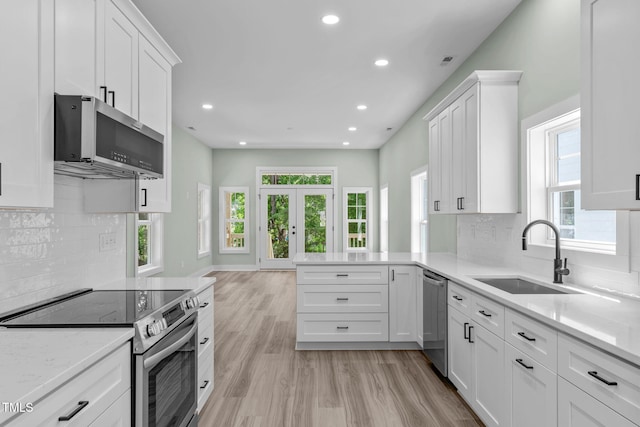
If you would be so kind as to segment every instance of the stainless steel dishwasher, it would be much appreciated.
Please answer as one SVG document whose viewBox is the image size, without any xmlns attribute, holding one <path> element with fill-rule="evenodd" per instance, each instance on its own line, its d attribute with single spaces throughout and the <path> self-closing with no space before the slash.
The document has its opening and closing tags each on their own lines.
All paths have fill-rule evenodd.
<svg viewBox="0 0 640 427">
<path fill-rule="evenodd" d="M 428 270 L 423 270 L 423 351 L 437 369 L 443 376 L 447 377 L 447 353 L 448 349 L 447 338 L 447 279 Z"/>
</svg>

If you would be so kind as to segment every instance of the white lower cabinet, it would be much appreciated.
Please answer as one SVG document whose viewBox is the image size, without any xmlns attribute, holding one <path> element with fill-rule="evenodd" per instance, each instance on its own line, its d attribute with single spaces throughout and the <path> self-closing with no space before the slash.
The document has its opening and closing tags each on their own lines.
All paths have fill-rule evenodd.
<svg viewBox="0 0 640 427">
<path fill-rule="evenodd" d="M 562 427 L 632 427 L 638 426 L 622 416 L 601 402 L 559 376 L 558 381 L 558 425 Z"/>
<path fill-rule="evenodd" d="M 332 313 L 328 314 L 300 313 L 297 316 L 297 342 L 372 342 L 389 340 L 388 313 Z"/>
<path fill-rule="evenodd" d="M 549 370 L 529 356 L 509 344 L 505 344 L 507 414 L 507 424 L 516 427 L 552 427 L 557 426 L 557 374 Z"/>
<path fill-rule="evenodd" d="M 197 411 L 200 412 L 203 408 L 211 394 L 214 387 L 214 290 L 212 285 L 197 294 L 199 302 L 198 319 L 198 396 Z"/>
<path fill-rule="evenodd" d="M 505 353 L 505 344 L 503 339 L 471 320 L 467 315 L 450 306 L 449 309 L 449 378 L 456 387 L 461 395 L 471 406 L 477 414 L 487 426 L 501 426 L 506 425 L 504 412 L 505 406 L 505 371 L 504 367 Z"/>
<path fill-rule="evenodd" d="M 389 266 L 389 273 L 389 341 L 394 342 L 413 342 L 417 341 L 416 328 L 416 312 L 417 308 L 416 299 L 416 282 L 417 268 L 414 266 Z"/>
<path fill-rule="evenodd" d="M 129 340 L 126 343 L 40 400 L 33 402 L 34 412 L 23 414 L 7 425 L 11 426 L 54 426 L 83 427 L 91 425 L 102 426 L 131 426 L 131 346 Z M 69 420 L 59 420 L 63 417 Z"/>
</svg>

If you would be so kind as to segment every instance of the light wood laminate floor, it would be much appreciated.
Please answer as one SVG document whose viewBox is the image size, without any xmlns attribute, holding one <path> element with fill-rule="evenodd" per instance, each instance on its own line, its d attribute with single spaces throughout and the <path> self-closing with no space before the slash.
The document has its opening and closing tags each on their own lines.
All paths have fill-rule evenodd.
<svg viewBox="0 0 640 427">
<path fill-rule="evenodd" d="M 439 379 L 420 351 L 295 351 L 296 321 L 296 295 L 295 272 L 218 272 L 211 274 L 216 277 L 214 306 L 215 324 L 215 363 L 214 392 L 200 415 L 199 426 L 261 426 L 321 427 L 360 426 L 483 426 L 453 388 Z"/>
</svg>

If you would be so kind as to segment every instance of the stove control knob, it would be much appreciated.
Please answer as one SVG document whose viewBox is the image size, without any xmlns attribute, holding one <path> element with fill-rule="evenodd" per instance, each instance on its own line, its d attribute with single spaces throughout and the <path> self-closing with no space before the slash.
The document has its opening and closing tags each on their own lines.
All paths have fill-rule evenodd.
<svg viewBox="0 0 640 427">
<path fill-rule="evenodd" d="M 194 300 L 194 298 L 188 298 L 185 300 L 185 304 L 188 310 L 189 309 L 193 309 L 196 307 L 196 303 Z"/>
<path fill-rule="evenodd" d="M 149 337 L 153 337 L 156 336 L 161 333 L 164 328 L 163 327 L 162 323 L 158 321 L 154 321 L 154 322 L 147 325 L 147 333 Z"/>
</svg>

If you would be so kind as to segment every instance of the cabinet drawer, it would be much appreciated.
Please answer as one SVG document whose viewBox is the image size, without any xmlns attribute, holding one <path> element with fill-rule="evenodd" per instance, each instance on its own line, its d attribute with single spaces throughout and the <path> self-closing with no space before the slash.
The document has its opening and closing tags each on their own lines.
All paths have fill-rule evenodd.
<svg viewBox="0 0 640 427">
<path fill-rule="evenodd" d="M 516 348 L 554 372 L 557 372 L 557 332 L 551 328 L 512 310 L 505 309 L 505 340 Z"/>
<path fill-rule="evenodd" d="M 199 326 L 198 333 L 198 351 L 199 357 L 203 352 L 208 350 L 208 349 L 213 347 L 214 338 L 213 331 L 213 326 L 212 324 L 202 330 Z"/>
<path fill-rule="evenodd" d="M 203 316 L 209 313 L 213 313 L 213 300 L 214 296 L 213 291 L 213 287 L 209 287 L 197 295 L 199 302 L 199 316 Z"/>
<path fill-rule="evenodd" d="M 213 372 L 214 373 L 212 364 L 208 369 L 203 372 L 199 372 L 198 389 L 198 400 L 197 409 L 199 413 L 206 403 L 213 390 L 214 386 Z"/>
<path fill-rule="evenodd" d="M 330 314 L 305 314 L 297 314 L 297 340 L 301 342 L 355 342 L 378 341 L 388 341 L 388 313 L 381 314 L 373 313 L 362 314 L 358 313 Z"/>
<path fill-rule="evenodd" d="M 469 316 L 471 312 L 471 300 L 472 292 L 463 287 L 456 284 L 450 281 L 448 285 L 448 304 L 456 308 L 461 312 Z"/>
<path fill-rule="evenodd" d="M 359 312 L 388 312 L 388 285 L 297 285 L 297 313 Z"/>
<path fill-rule="evenodd" d="M 562 427 L 632 427 L 637 426 L 599 401 L 573 385 L 562 378 L 558 378 L 558 425 Z"/>
<path fill-rule="evenodd" d="M 504 316 L 505 310 L 503 306 L 495 302 L 475 294 L 472 296 L 471 313 L 472 313 L 471 318 L 479 325 L 484 327 L 501 338 L 504 338 Z"/>
<path fill-rule="evenodd" d="M 320 285 L 335 284 L 388 284 L 388 267 L 385 265 L 356 265 L 312 266 L 299 266 L 297 269 L 297 284 L 316 284 Z"/>
<path fill-rule="evenodd" d="M 125 393 L 120 396 L 116 402 L 115 402 L 92 423 L 89 427 L 127 427 L 131 426 L 131 389 L 128 389 Z"/>
<path fill-rule="evenodd" d="M 112 405 L 124 393 L 131 387 L 131 352 L 130 343 L 128 342 L 57 389 L 40 400 L 34 403 L 34 412 L 24 414 L 16 419 L 16 426 L 26 422 L 28 425 L 49 426 L 58 426 L 62 424 L 57 420 L 61 416 L 68 416 L 81 406 L 79 402 L 88 401 L 87 405 L 76 414 L 71 420 L 64 422 L 65 427 L 77 426 L 81 427 L 88 426 Z"/>
<path fill-rule="evenodd" d="M 559 333 L 558 342 L 558 374 L 595 398 L 636 423 L 640 423 L 640 369 L 566 335 Z M 616 384 L 606 384 L 605 381 Z"/>
</svg>

